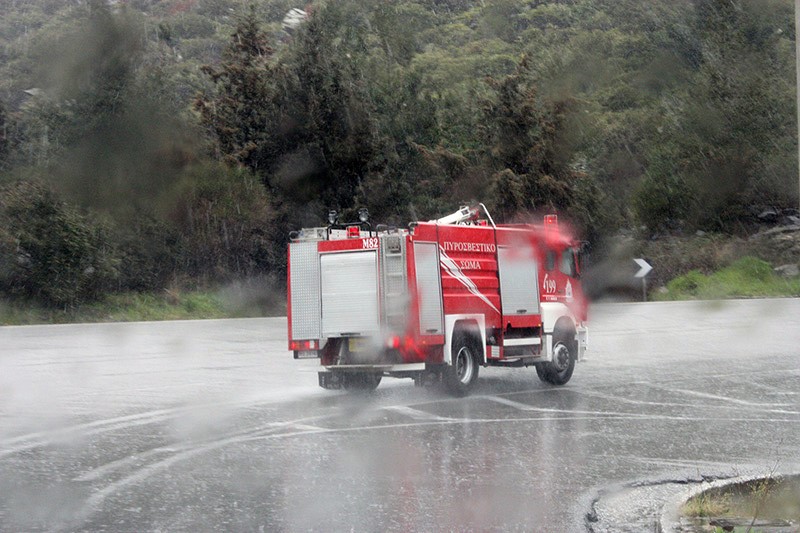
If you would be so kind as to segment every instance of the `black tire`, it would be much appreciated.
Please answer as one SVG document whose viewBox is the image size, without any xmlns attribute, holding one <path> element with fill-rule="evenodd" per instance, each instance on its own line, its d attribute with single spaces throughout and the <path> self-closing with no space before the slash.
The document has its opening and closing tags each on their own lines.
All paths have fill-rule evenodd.
<svg viewBox="0 0 800 533">
<path fill-rule="evenodd" d="M 342 384 L 344 389 L 353 392 L 370 392 L 375 390 L 379 385 L 382 378 L 382 374 L 363 372 L 347 372 L 342 374 Z"/>
<path fill-rule="evenodd" d="M 445 367 L 443 378 L 443 382 L 447 391 L 452 395 L 460 397 L 465 396 L 473 389 L 478 377 L 480 365 L 480 341 L 476 340 L 476 336 L 465 331 L 459 331 L 454 334 L 451 350 L 451 364 Z"/>
<path fill-rule="evenodd" d="M 553 341 L 553 362 L 536 364 L 536 370 L 540 380 L 546 383 L 554 385 L 564 385 L 570 380 L 574 370 L 577 354 L 577 344 L 574 338 L 574 334 L 570 335 L 562 331 L 557 330 L 554 334 Z"/>
</svg>

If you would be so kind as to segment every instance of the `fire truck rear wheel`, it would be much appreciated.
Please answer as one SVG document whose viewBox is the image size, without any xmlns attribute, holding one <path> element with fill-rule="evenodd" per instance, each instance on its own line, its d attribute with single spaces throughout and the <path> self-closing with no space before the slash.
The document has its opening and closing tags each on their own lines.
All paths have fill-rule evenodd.
<svg viewBox="0 0 800 533">
<path fill-rule="evenodd" d="M 475 336 L 463 331 L 458 331 L 453 338 L 451 356 L 451 365 L 446 366 L 443 381 L 448 392 L 456 396 L 465 396 L 472 390 L 478 377 L 480 345 Z"/>
<path fill-rule="evenodd" d="M 359 372 L 357 373 L 343 373 L 343 382 L 342 383 L 345 390 L 356 392 L 369 392 L 375 390 L 380 384 L 382 377 L 380 374 L 372 373 Z"/>
<path fill-rule="evenodd" d="M 576 361 L 577 347 L 574 339 L 570 340 L 569 335 L 557 331 L 553 340 L 553 361 L 536 365 L 537 373 L 541 381 L 555 385 L 564 385 L 569 381 L 573 373 Z"/>
</svg>

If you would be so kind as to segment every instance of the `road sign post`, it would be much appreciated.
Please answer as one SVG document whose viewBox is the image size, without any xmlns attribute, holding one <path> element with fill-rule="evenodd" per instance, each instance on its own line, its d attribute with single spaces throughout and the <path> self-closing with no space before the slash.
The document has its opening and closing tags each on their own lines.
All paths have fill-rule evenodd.
<svg viewBox="0 0 800 533">
<path fill-rule="evenodd" d="M 646 277 L 652 269 L 652 266 L 648 262 L 640 258 L 634 259 L 634 261 L 640 268 L 638 272 L 635 275 L 636 278 L 641 278 L 642 282 L 642 287 L 643 301 L 647 302 L 647 284 Z"/>
</svg>

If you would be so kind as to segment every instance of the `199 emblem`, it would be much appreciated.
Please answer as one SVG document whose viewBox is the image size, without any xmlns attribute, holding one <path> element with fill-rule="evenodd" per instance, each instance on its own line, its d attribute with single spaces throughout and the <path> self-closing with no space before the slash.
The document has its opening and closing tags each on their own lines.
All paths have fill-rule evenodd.
<svg viewBox="0 0 800 533">
<path fill-rule="evenodd" d="M 546 273 L 543 280 L 543 291 L 548 294 L 556 293 L 556 284 L 555 280 L 551 279 Z"/>
</svg>

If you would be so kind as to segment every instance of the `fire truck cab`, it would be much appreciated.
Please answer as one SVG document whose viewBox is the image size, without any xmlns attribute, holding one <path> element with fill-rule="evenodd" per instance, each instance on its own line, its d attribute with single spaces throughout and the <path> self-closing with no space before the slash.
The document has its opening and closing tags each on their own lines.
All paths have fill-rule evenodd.
<svg viewBox="0 0 800 533">
<path fill-rule="evenodd" d="M 535 367 L 541 381 L 561 386 L 570 380 L 576 361 L 583 359 L 587 346 L 587 303 L 580 284 L 580 243 L 559 228 L 555 215 L 547 215 L 542 225 L 496 225 L 482 203 L 437 220 L 411 223 L 407 229 L 369 226 L 365 209 L 358 223 L 338 224 L 333 213 L 328 227 L 306 228 L 292 234 L 289 246 L 288 286 L 289 348 L 296 358 L 320 358 L 319 386 L 330 389 L 373 390 L 384 376 L 413 378 L 417 384 L 440 381 L 454 395 L 466 395 L 474 386 L 480 366 Z"/>
</svg>

